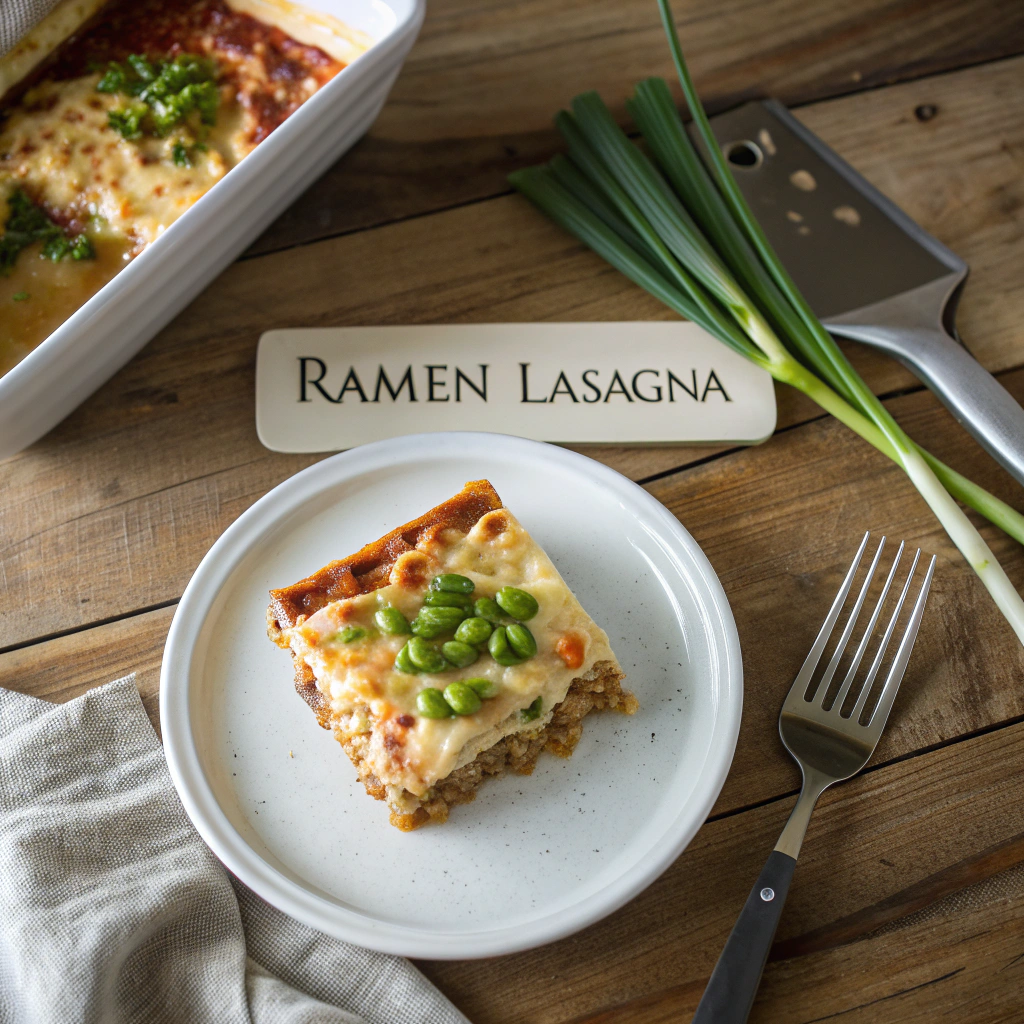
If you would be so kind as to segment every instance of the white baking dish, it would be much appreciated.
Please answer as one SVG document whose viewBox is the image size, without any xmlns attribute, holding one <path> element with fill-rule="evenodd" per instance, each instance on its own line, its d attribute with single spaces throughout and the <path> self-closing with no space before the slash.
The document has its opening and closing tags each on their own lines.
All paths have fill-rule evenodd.
<svg viewBox="0 0 1024 1024">
<path fill-rule="evenodd" d="M 0 380 L 0 458 L 11 456 L 41 437 L 121 367 L 303 191 L 367 131 L 379 113 L 422 24 L 426 0 L 303 0 L 302 7 L 329 14 L 373 40 L 371 47 L 324 86 L 112 280 Z"/>
</svg>

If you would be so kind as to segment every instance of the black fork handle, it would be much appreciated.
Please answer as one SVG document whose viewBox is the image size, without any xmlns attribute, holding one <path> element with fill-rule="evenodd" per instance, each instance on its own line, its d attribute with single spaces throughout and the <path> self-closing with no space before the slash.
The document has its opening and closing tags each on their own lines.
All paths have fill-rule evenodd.
<svg viewBox="0 0 1024 1024">
<path fill-rule="evenodd" d="M 747 1021 L 782 912 L 796 865 L 795 858 L 776 850 L 772 852 L 750 894 L 718 961 L 693 1019 L 693 1024 L 743 1024 Z"/>
</svg>

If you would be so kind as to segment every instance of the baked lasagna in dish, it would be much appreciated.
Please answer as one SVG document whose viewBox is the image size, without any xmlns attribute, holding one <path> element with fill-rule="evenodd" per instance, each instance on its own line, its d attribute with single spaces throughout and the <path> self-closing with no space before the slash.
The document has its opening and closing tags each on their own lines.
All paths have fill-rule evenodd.
<svg viewBox="0 0 1024 1024">
<path fill-rule="evenodd" d="M 334 20 L 279 0 L 66 0 L 17 47 L 0 60 L 0 333 L 0 375 L 16 364 L 211 188 L 316 91 L 359 55 L 369 43 Z"/>
<path fill-rule="evenodd" d="M 530 775 L 542 750 L 569 758 L 582 734 L 582 721 L 592 710 L 608 708 L 631 714 L 639 707 L 634 696 L 620 687 L 623 675 L 604 631 L 586 613 L 541 548 L 506 508 L 488 481 L 478 481 L 423 516 L 291 586 L 272 591 L 268 615 L 269 638 L 292 653 L 297 690 L 346 751 L 369 795 L 388 803 L 391 823 L 403 831 L 446 820 L 451 806 L 471 801 L 483 779 L 509 771 Z"/>
</svg>

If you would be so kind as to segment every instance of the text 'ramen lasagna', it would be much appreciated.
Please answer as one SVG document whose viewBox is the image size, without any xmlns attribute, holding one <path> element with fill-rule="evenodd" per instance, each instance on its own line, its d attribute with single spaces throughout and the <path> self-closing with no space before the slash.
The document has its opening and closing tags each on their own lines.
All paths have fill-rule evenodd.
<svg viewBox="0 0 1024 1024">
<path fill-rule="evenodd" d="M 543 749 L 568 758 L 582 735 L 582 719 L 593 709 L 611 708 L 631 714 L 639 707 L 634 696 L 621 688 L 622 673 L 605 634 L 584 611 L 547 556 L 505 507 L 487 481 L 476 481 L 443 504 L 345 559 L 330 563 L 313 576 L 270 594 L 269 637 L 292 653 L 298 691 L 345 748 L 369 794 L 389 804 L 392 824 L 407 832 L 431 820 L 445 821 L 451 806 L 471 801 L 484 777 L 511 771 L 529 775 Z"/>
<path fill-rule="evenodd" d="M 305 101 L 366 47 L 345 26 L 282 0 L 66 0 L 0 63 L 0 358 L 0 375 L 16 364 L 196 202 Z"/>
</svg>

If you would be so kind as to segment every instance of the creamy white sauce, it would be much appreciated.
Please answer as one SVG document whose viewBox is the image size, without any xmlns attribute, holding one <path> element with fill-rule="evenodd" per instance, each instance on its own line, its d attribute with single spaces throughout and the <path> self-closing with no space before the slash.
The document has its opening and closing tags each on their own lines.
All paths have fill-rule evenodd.
<svg viewBox="0 0 1024 1024">
<path fill-rule="evenodd" d="M 293 651 L 312 668 L 318 687 L 329 700 L 335 725 L 343 735 L 365 730 L 371 733 L 367 757 L 380 781 L 422 796 L 431 786 L 512 732 L 537 729 L 546 723 L 554 706 L 563 700 L 573 679 L 588 672 L 597 661 L 614 660 L 606 634 L 589 618 L 542 549 L 505 509 L 485 514 L 467 535 L 451 534 L 424 543 L 396 560 L 389 585 L 372 593 L 332 603 L 286 633 Z M 516 666 L 500 667 L 486 652 L 469 667 L 432 675 L 408 675 L 394 670 L 394 659 L 408 637 L 379 635 L 347 645 L 330 639 L 345 624 L 372 628 L 374 611 L 388 604 L 398 608 L 410 619 L 416 616 L 431 576 L 444 572 L 459 573 L 475 581 L 474 597 L 492 597 L 506 584 L 524 589 L 538 599 L 539 611 L 527 624 L 538 644 L 538 655 Z M 475 715 L 436 720 L 420 717 L 416 711 L 416 694 L 427 685 L 442 688 L 452 681 L 482 676 L 493 681 L 499 690 Z M 415 725 L 404 731 L 405 745 L 397 752 L 388 750 L 382 725 L 402 714 L 415 715 Z M 576 634 L 583 643 L 583 664 L 569 668 L 555 647 L 566 634 Z M 399 584 L 411 567 L 425 568 L 422 586 L 411 589 Z M 542 717 L 525 723 L 519 713 L 538 697 L 542 699 Z M 506 529 L 494 536 L 495 517 L 501 517 Z M 369 722 L 358 714 L 369 707 Z"/>
</svg>

